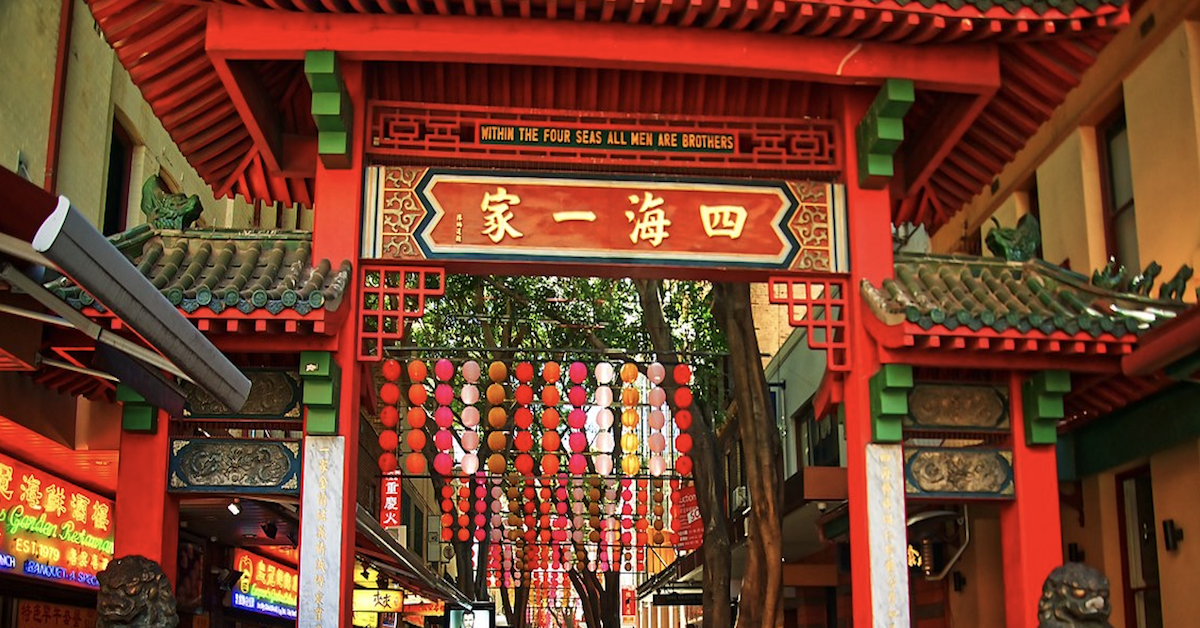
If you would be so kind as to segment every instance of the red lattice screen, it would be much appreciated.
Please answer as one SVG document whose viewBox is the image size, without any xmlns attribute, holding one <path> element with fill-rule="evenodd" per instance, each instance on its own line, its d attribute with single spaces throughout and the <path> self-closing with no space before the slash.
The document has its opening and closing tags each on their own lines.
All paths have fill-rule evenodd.
<svg viewBox="0 0 1200 628">
<path fill-rule="evenodd" d="M 769 293 L 770 303 L 788 306 L 789 322 L 793 326 L 806 328 L 809 347 L 815 350 L 825 350 L 827 354 L 827 364 L 830 371 L 849 371 L 851 364 L 847 331 L 847 291 L 848 281 L 845 277 L 837 276 L 816 278 L 812 277 L 782 275 L 769 277 Z"/>
<path fill-rule="evenodd" d="M 358 359 L 363 360 L 382 360 L 384 353 L 384 346 L 403 339 L 407 320 L 419 318 L 424 315 L 426 298 L 443 296 L 445 289 L 445 269 L 438 267 L 363 265 L 360 273 L 361 300 L 358 325 Z"/>
<path fill-rule="evenodd" d="M 766 173 L 826 178 L 840 171 L 842 154 L 836 121 L 817 119 L 777 119 L 654 115 L 500 108 L 372 100 L 369 107 L 370 143 L 366 152 L 380 161 L 411 161 L 415 163 L 520 164 L 522 168 L 565 166 L 624 170 L 654 167 L 663 171 L 690 172 L 698 170 Z M 669 132 L 733 135 L 735 148 L 728 152 L 705 152 L 603 147 L 496 144 L 483 141 L 479 134 L 480 125 L 545 126 L 571 130 L 635 131 L 652 133 Z"/>
</svg>

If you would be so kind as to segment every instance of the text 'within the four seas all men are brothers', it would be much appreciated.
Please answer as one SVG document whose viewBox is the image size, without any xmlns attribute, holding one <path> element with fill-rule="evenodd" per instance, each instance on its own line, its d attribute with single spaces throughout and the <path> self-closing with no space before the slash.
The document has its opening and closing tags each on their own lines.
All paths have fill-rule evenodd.
<svg viewBox="0 0 1200 628">
<path fill-rule="evenodd" d="M 730 133 L 712 133 L 677 131 L 657 131 L 589 129 L 504 125 L 480 125 L 478 138 L 481 143 L 585 147 L 615 149 L 646 149 L 717 152 L 734 152 L 736 148 L 735 136 Z"/>
</svg>

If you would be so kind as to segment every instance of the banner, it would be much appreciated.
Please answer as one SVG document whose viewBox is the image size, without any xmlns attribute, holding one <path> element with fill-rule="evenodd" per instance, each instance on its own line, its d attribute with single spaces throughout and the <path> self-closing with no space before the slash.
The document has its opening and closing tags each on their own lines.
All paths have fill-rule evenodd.
<svg viewBox="0 0 1200 628">
<path fill-rule="evenodd" d="M 679 536 L 680 551 L 690 551 L 698 549 L 703 544 L 704 526 L 700 515 L 695 487 L 690 485 L 679 489 L 674 493 L 676 504 L 678 508 L 678 517 L 675 522 L 676 530 Z"/>
<path fill-rule="evenodd" d="M 381 526 L 387 529 L 401 527 L 401 507 L 402 485 L 399 473 L 392 473 L 381 478 L 381 504 L 379 517 Z"/>
</svg>

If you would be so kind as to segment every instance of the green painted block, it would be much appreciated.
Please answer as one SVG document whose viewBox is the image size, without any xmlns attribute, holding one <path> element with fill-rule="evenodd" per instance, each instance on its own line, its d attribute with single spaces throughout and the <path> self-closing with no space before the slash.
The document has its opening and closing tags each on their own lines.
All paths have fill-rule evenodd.
<svg viewBox="0 0 1200 628">
<path fill-rule="evenodd" d="M 1070 375 L 1067 371 L 1053 370 L 1040 372 L 1032 376 L 1022 387 L 1022 408 L 1024 412 L 1025 436 L 1027 445 L 1051 445 L 1057 443 L 1057 424 L 1065 415 L 1063 396 L 1070 391 Z"/>
<path fill-rule="evenodd" d="M 350 143 L 349 134 L 344 131 L 322 131 L 318 133 L 318 155 L 344 155 L 348 154 L 350 147 Z"/>
<path fill-rule="evenodd" d="M 885 386 L 892 388 L 912 388 L 914 384 L 913 370 L 911 365 L 901 364 L 886 364 L 881 366 L 880 371 L 876 374 L 881 377 Z M 907 405 L 905 411 L 907 413 Z"/>
<path fill-rule="evenodd" d="M 873 135 L 868 138 L 866 147 L 868 153 L 891 157 L 900 146 L 904 138 L 903 120 L 899 118 L 878 118 L 875 122 Z"/>
<path fill-rule="evenodd" d="M 1060 395 L 1035 394 L 1030 401 L 1034 405 L 1033 410 L 1037 417 L 1044 420 L 1053 420 L 1057 421 L 1065 416 L 1065 411 L 1063 399 Z"/>
<path fill-rule="evenodd" d="M 319 131 L 344 132 L 350 127 L 352 111 L 348 97 L 344 91 L 330 92 L 314 93 L 312 103 L 312 115 Z"/>
<path fill-rule="evenodd" d="M 1042 391 L 1049 393 L 1068 394 L 1071 389 L 1071 380 L 1069 371 L 1059 370 L 1042 371 L 1035 380 L 1038 381 L 1037 387 Z"/>
<path fill-rule="evenodd" d="M 338 424 L 337 409 L 323 407 L 319 408 L 313 407 L 307 408 L 305 427 L 305 433 L 311 435 L 336 435 Z"/>
<path fill-rule="evenodd" d="M 145 404 L 146 400 L 141 395 L 124 383 L 118 383 L 115 393 L 116 401 L 124 403 Z"/>
<path fill-rule="evenodd" d="M 912 80 L 900 79 L 888 79 L 882 84 L 879 92 L 872 104 L 870 111 L 883 118 L 903 118 L 908 112 L 915 101 L 915 85 Z"/>
<path fill-rule="evenodd" d="M 336 53 L 332 51 L 308 51 L 305 56 L 304 71 L 307 76 L 312 92 L 334 92 L 343 91 L 343 85 Z"/>
<path fill-rule="evenodd" d="M 913 384 L 912 366 L 899 364 L 889 364 L 882 366 L 870 379 L 870 408 L 872 420 L 872 437 L 875 442 L 900 442 L 903 437 L 902 419 L 908 414 L 908 393 Z"/>
<path fill-rule="evenodd" d="M 337 402 L 337 384 L 335 379 L 329 379 L 316 378 L 304 380 L 302 398 L 304 404 L 308 406 L 336 406 Z"/>
<path fill-rule="evenodd" d="M 154 406 L 133 403 L 124 405 L 122 415 L 122 429 L 129 432 L 153 434 L 157 432 L 157 422 L 158 410 Z"/>
<path fill-rule="evenodd" d="M 302 378 L 317 377 L 333 377 L 336 366 L 331 352 L 311 351 L 301 352 L 299 373 Z"/>
</svg>

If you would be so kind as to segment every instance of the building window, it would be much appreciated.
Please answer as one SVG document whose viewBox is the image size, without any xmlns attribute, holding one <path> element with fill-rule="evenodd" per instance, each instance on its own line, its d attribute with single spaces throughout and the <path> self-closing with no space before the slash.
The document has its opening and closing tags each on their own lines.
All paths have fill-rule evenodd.
<svg viewBox="0 0 1200 628">
<path fill-rule="evenodd" d="M 101 222 L 101 230 L 104 235 L 109 236 L 124 231 L 127 219 L 127 210 L 129 195 L 133 152 L 135 145 L 131 135 L 118 119 L 114 117 L 111 135 L 107 175 L 103 218 Z"/>
<path fill-rule="evenodd" d="M 1104 204 L 1108 253 L 1127 269 L 1134 271 L 1140 269 L 1135 212 L 1134 194 L 1126 119 L 1122 108 L 1100 128 L 1102 168 L 1102 182 L 1104 186 Z"/>
<path fill-rule="evenodd" d="M 1121 553 L 1123 565 L 1123 590 L 1125 601 L 1126 625 L 1130 628 L 1163 628 L 1157 548 L 1151 472 L 1147 466 L 1117 477 L 1118 516 L 1121 532 Z"/>
</svg>

